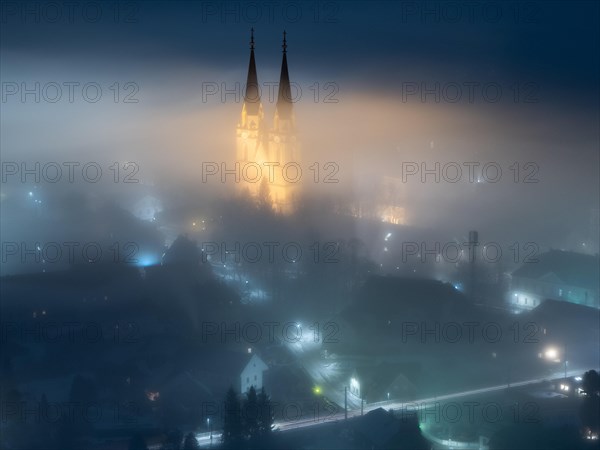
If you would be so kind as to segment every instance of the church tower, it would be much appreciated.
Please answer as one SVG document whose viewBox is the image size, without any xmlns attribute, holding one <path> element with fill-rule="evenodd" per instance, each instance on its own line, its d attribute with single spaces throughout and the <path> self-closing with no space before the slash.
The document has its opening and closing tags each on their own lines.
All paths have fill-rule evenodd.
<svg viewBox="0 0 600 450">
<path fill-rule="evenodd" d="M 287 43 L 285 31 L 283 39 L 283 55 L 277 100 L 273 124 L 270 130 L 265 122 L 258 81 L 254 51 L 254 33 L 252 28 L 250 44 L 250 59 L 246 87 L 240 121 L 236 131 L 236 161 L 240 164 L 241 178 L 238 188 L 238 192 L 247 192 L 255 199 L 268 202 L 275 211 L 281 214 L 290 214 L 296 210 L 301 174 L 299 170 L 300 166 L 298 145 L 292 95 L 287 62 Z M 262 171 L 262 178 L 258 179 L 259 174 L 257 168 Z M 272 170 L 273 179 L 269 179 Z"/>
<path fill-rule="evenodd" d="M 236 162 L 239 163 L 242 175 L 238 187 L 238 191 L 248 191 L 254 197 L 258 195 L 260 185 L 259 174 L 256 169 L 257 164 L 262 168 L 268 156 L 268 135 L 264 121 L 264 114 L 260 96 L 260 90 L 258 82 L 254 50 L 254 32 L 252 28 L 250 44 L 250 58 L 243 105 L 239 122 L 236 131 Z"/>
<path fill-rule="evenodd" d="M 299 191 L 299 184 L 302 175 L 299 171 L 300 165 L 299 157 L 300 153 L 297 136 L 292 94 L 287 61 L 287 48 L 286 31 L 283 35 L 283 53 L 277 101 L 272 130 L 269 135 L 270 156 L 280 165 L 281 170 L 277 171 L 275 179 L 271 186 L 270 192 L 274 210 L 285 215 L 291 213 L 296 209 Z"/>
</svg>

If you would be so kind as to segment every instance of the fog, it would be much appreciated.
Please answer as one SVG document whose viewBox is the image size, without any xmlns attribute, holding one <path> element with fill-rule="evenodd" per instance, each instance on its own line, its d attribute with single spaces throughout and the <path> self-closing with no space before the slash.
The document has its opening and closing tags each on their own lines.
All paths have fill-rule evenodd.
<svg viewBox="0 0 600 450">
<path fill-rule="evenodd" d="M 1 286 L 0 447 L 8 449 L 75 449 L 186 450 L 197 448 L 405 448 L 424 449 L 595 448 L 599 431 L 599 238 L 600 171 L 598 5 L 590 2 L 197 2 L 42 2 L 3 2 L 0 17 Z M 255 62 L 260 104 L 247 93 L 246 81 L 252 79 Z"/>
</svg>

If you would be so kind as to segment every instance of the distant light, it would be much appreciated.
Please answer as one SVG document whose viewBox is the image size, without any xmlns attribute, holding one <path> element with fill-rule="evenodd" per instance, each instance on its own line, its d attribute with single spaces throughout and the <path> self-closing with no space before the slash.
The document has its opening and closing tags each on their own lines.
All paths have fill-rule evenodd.
<svg viewBox="0 0 600 450">
<path fill-rule="evenodd" d="M 147 254 L 141 254 L 137 259 L 137 263 L 135 264 L 139 267 L 146 267 L 158 264 L 158 262 L 159 262 L 157 257 L 151 254 L 145 253 Z"/>
<path fill-rule="evenodd" d="M 545 355 L 544 353 L 545 358 L 549 359 L 556 360 L 558 356 L 558 351 L 554 348 L 550 348 L 546 350 Z"/>
<path fill-rule="evenodd" d="M 31 197 L 33 196 L 33 192 L 31 190 L 29 193 L 30 198 Z"/>
<path fill-rule="evenodd" d="M 159 399 L 160 397 L 160 392 L 156 391 L 146 391 L 146 395 L 148 399 L 149 400 L 153 402 Z"/>
<path fill-rule="evenodd" d="M 247 350 L 250 355 L 252 352 L 252 348 L 250 347 L 249 346 Z"/>
<path fill-rule="evenodd" d="M 574 378 L 576 382 L 577 381 L 582 381 L 582 377 L 578 376 Z"/>
</svg>

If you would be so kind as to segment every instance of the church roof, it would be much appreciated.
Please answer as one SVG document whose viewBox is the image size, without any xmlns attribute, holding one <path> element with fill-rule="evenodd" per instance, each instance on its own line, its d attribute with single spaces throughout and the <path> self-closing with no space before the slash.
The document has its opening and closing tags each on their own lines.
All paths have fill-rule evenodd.
<svg viewBox="0 0 600 450">
<path fill-rule="evenodd" d="M 248 360 L 241 373 L 243 374 L 247 370 L 251 370 L 255 368 L 255 367 L 262 371 L 264 371 L 268 369 L 268 367 L 264 362 L 258 355 L 254 354 L 253 354 L 251 358 Z"/>
<path fill-rule="evenodd" d="M 250 51 L 250 58 L 244 100 L 247 114 L 252 115 L 258 115 L 260 108 L 260 96 L 254 50 L 254 37 L 253 32 L 253 28 L 251 32 Z"/>
<path fill-rule="evenodd" d="M 292 98 L 289 75 L 287 60 L 287 48 L 286 33 L 284 30 L 283 46 L 283 56 L 281 70 L 277 103 L 276 107 L 278 115 L 280 119 L 290 119 L 292 114 Z"/>
</svg>

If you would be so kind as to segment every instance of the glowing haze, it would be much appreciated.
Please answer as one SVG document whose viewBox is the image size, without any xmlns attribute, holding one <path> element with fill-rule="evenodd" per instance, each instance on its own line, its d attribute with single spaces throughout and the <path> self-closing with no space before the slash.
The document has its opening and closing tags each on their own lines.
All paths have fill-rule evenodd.
<svg viewBox="0 0 600 450">
<path fill-rule="evenodd" d="M 279 79 L 282 29 L 287 29 L 290 78 L 302 91 L 294 106 L 301 141 L 304 192 L 347 202 L 368 201 L 383 176 L 401 180 L 407 225 L 445 232 L 447 238 L 470 229 L 484 230 L 488 239 L 535 240 L 545 247 L 574 247 L 577 235 L 589 236 L 590 213 L 598 204 L 598 83 L 598 29 L 584 26 L 593 14 L 572 8 L 567 12 L 561 3 L 543 4 L 534 24 L 513 23 L 505 17 L 496 25 L 423 23 L 423 19 L 387 2 L 356 8 L 340 4 L 333 23 L 317 23 L 308 31 L 309 13 L 295 23 L 278 16 L 253 23 L 231 22 L 207 15 L 200 2 L 188 10 L 178 3 L 139 4 L 138 23 L 127 24 L 99 21 L 92 36 L 71 40 L 84 25 L 30 24 L 22 28 L 18 19 L 6 18 L 2 34 L 2 82 L 64 86 L 61 101 L 35 103 L 33 94 L 21 101 L 20 93 L 3 98 L 1 129 L 2 161 L 36 162 L 96 161 L 106 168 L 115 162 L 136 162 L 140 183 L 78 183 L 76 194 L 95 198 L 98 203 L 115 201 L 126 208 L 148 193 L 165 201 L 175 195 L 181 203 L 197 204 L 202 199 L 225 198 L 233 192 L 233 184 L 212 175 L 203 183 L 203 162 L 227 163 L 232 168 L 235 155 L 235 129 L 241 111 L 248 60 L 249 28 L 256 28 L 256 60 L 266 118 L 272 118 L 275 105 L 267 87 Z M 24 239 L 36 225 L 20 225 L 21 201 L 31 188 L 13 176 L 3 183 L 3 204 L 2 239 Z M 51 202 L 58 217 L 73 194 L 73 185 L 40 181 L 35 193 Z M 104 96 L 94 104 L 83 100 L 80 86 L 74 89 L 75 101 L 69 102 L 64 82 L 99 83 Z M 335 162 L 337 183 L 313 182 L 309 164 Z M 446 170 L 438 183 L 432 173 L 422 180 L 420 169 L 437 167 Z M 484 92 L 482 86 L 502 86 L 501 99 L 490 101 L 491 90 Z M 499 182 L 488 182 L 495 166 L 503 170 Z M 423 86 L 441 86 L 436 93 L 422 93 Z M 488 162 L 494 165 L 482 180 L 482 167 Z M 119 83 L 119 101 L 115 101 L 113 83 Z M 457 165 L 463 170 L 457 182 L 447 181 L 455 178 Z M 575 48 L 573 42 L 587 42 L 587 48 Z M 560 68 L 570 65 L 581 69 L 569 72 Z M 597 12 L 597 6 L 586 2 L 584 7 Z M 44 230 L 49 238 L 60 230 Z M 469 180 L 471 162 L 474 172 L 475 180 Z M 222 87 L 232 92 L 222 97 Z M 462 96 L 456 101 L 457 85 Z"/>
</svg>

